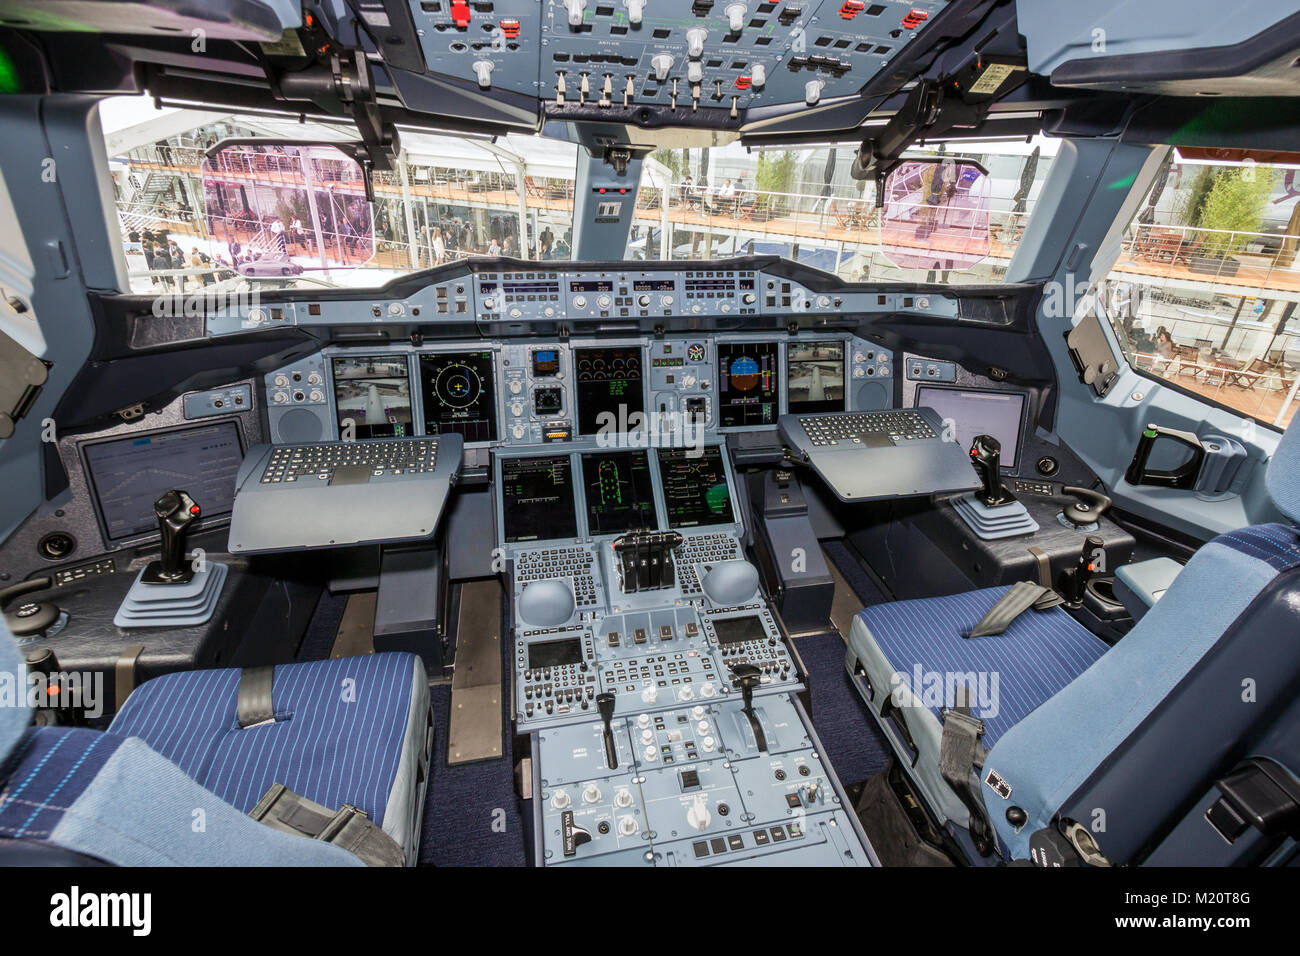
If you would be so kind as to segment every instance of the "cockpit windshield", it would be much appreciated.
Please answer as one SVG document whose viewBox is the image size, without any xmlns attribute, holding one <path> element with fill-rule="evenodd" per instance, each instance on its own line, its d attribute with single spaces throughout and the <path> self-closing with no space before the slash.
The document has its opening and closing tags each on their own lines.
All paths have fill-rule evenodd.
<svg viewBox="0 0 1300 956">
<path fill-rule="evenodd" d="M 327 146 L 311 147 L 334 160 L 314 160 L 312 189 L 301 157 L 283 145 L 255 157 L 258 137 L 344 143 L 347 133 L 325 123 L 190 109 L 155 110 L 148 99 L 122 96 L 101 106 L 116 194 L 118 215 L 132 291 L 263 288 L 376 287 L 399 275 L 477 255 L 557 262 L 575 258 L 574 213 L 580 146 L 553 138 L 512 134 L 491 139 L 405 130 L 396 169 L 373 172 L 373 202 L 366 203 L 360 181 L 344 182 L 342 152 Z M 978 215 L 958 212 L 949 229 L 910 222 L 905 239 L 890 229 L 886 204 L 877 205 L 876 184 L 850 176 L 853 150 L 845 147 L 749 148 L 738 143 L 702 148 L 653 150 L 643 160 L 630 233 L 621 260 L 703 260 L 745 255 L 778 254 L 853 281 L 1001 282 L 1055 154 L 1056 142 L 1038 136 L 1031 141 L 937 144 L 908 151 L 908 158 L 953 161 L 948 168 L 981 168 Z M 220 163 L 209 153 L 220 143 L 234 143 Z M 963 253 L 953 256 L 954 228 Z"/>
</svg>

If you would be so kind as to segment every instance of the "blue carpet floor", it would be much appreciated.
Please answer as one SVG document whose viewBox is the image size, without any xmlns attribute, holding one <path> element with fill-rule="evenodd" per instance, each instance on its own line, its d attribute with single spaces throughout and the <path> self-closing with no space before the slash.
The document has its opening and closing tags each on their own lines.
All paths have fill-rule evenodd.
<svg viewBox="0 0 1300 956">
<path fill-rule="evenodd" d="M 327 659 L 333 644 L 347 604 L 348 594 L 333 595 L 326 589 L 322 594 L 299 647 L 295 660 L 299 662 L 321 660 Z"/>
<path fill-rule="evenodd" d="M 420 865 L 453 866 L 527 866 L 527 838 L 514 785 L 514 759 L 507 694 L 502 694 L 503 757 L 450 767 L 446 761 L 450 715 L 451 685 L 437 684 L 431 687 L 435 724 L 435 742 L 420 845 Z M 509 641 L 503 641 L 503 674 L 510 674 Z M 501 634 L 510 634 L 502 606 Z"/>
<path fill-rule="evenodd" d="M 797 638 L 794 644 L 807 669 L 811 696 L 813 725 L 825 749 L 825 755 L 844 787 L 863 782 L 884 768 L 890 752 L 887 744 L 850 681 L 844 665 L 845 645 L 841 637 L 834 632 Z"/>
<path fill-rule="evenodd" d="M 855 551 L 842 541 L 837 540 L 823 543 L 823 548 L 865 607 L 886 602 L 890 599 L 883 593 L 871 575 L 860 562 Z"/>
</svg>

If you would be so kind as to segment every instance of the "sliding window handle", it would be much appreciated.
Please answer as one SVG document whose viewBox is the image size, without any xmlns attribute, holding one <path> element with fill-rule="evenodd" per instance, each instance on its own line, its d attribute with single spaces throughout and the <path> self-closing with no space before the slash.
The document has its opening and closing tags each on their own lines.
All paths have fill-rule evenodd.
<svg viewBox="0 0 1300 956">
<path fill-rule="evenodd" d="M 1125 480 L 1131 485 L 1148 485 L 1184 489 L 1194 488 L 1206 456 L 1205 446 L 1195 433 L 1149 424 L 1143 431 L 1133 458 L 1125 473 Z M 1193 451 L 1190 460 L 1174 469 L 1154 469 L 1149 467 L 1149 460 L 1157 440 L 1162 437 L 1171 439 L 1189 447 Z"/>
</svg>

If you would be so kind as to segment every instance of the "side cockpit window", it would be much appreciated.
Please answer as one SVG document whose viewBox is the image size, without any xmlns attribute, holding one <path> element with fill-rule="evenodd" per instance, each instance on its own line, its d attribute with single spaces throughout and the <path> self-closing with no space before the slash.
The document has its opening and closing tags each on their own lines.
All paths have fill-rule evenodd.
<svg viewBox="0 0 1300 956">
<path fill-rule="evenodd" d="M 1292 162 L 1266 162 L 1247 157 L 1226 160 L 1223 151 L 1175 150 L 1125 231 L 1121 256 L 1107 278 L 1107 311 L 1122 349 L 1132 368 L 1263 424 L 1284 429 L 1294 415 L 1300 371 L 1300 262 L 1300 155 Z"/>
</svg>

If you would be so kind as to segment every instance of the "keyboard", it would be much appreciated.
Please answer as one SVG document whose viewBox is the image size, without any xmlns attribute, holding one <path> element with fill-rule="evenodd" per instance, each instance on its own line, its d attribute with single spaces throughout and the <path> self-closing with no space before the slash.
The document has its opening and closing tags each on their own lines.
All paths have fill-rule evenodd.
<svg viewBox="0 0 1300 956">
<path fill-rule="evenodd" d="M 436 468 L 438 439 L 429 437 L 390 440 L 380 439 L 346 442 L 327 442 L 303 445 L 278 446 L 273 451 L 260 480 L 261 484 L 277 484 L 298 482 L 315 483 L 365 483 L 373 480 L 432 473 Z"/>
<path fill-rule="evenodd" d="M 516 560 L 514 577 L 521 585 L 534 581 L 569 578 L 572 583 L 576 607 L 580 609 L 595 606 L 598 600 L 593 575 L 593 556 L 590 551 L 580 547 L 561 547 L 521 553 Z"/>
<path fill-rule="evenodd" d="M 812 446 L 858 445 L 877 446 L 932 440 L 938 437 L 933 429 L 918 412 L 906 410 L 854 413 L 834 413 L 799 417 L 798 421 Z"/>
</svg>

